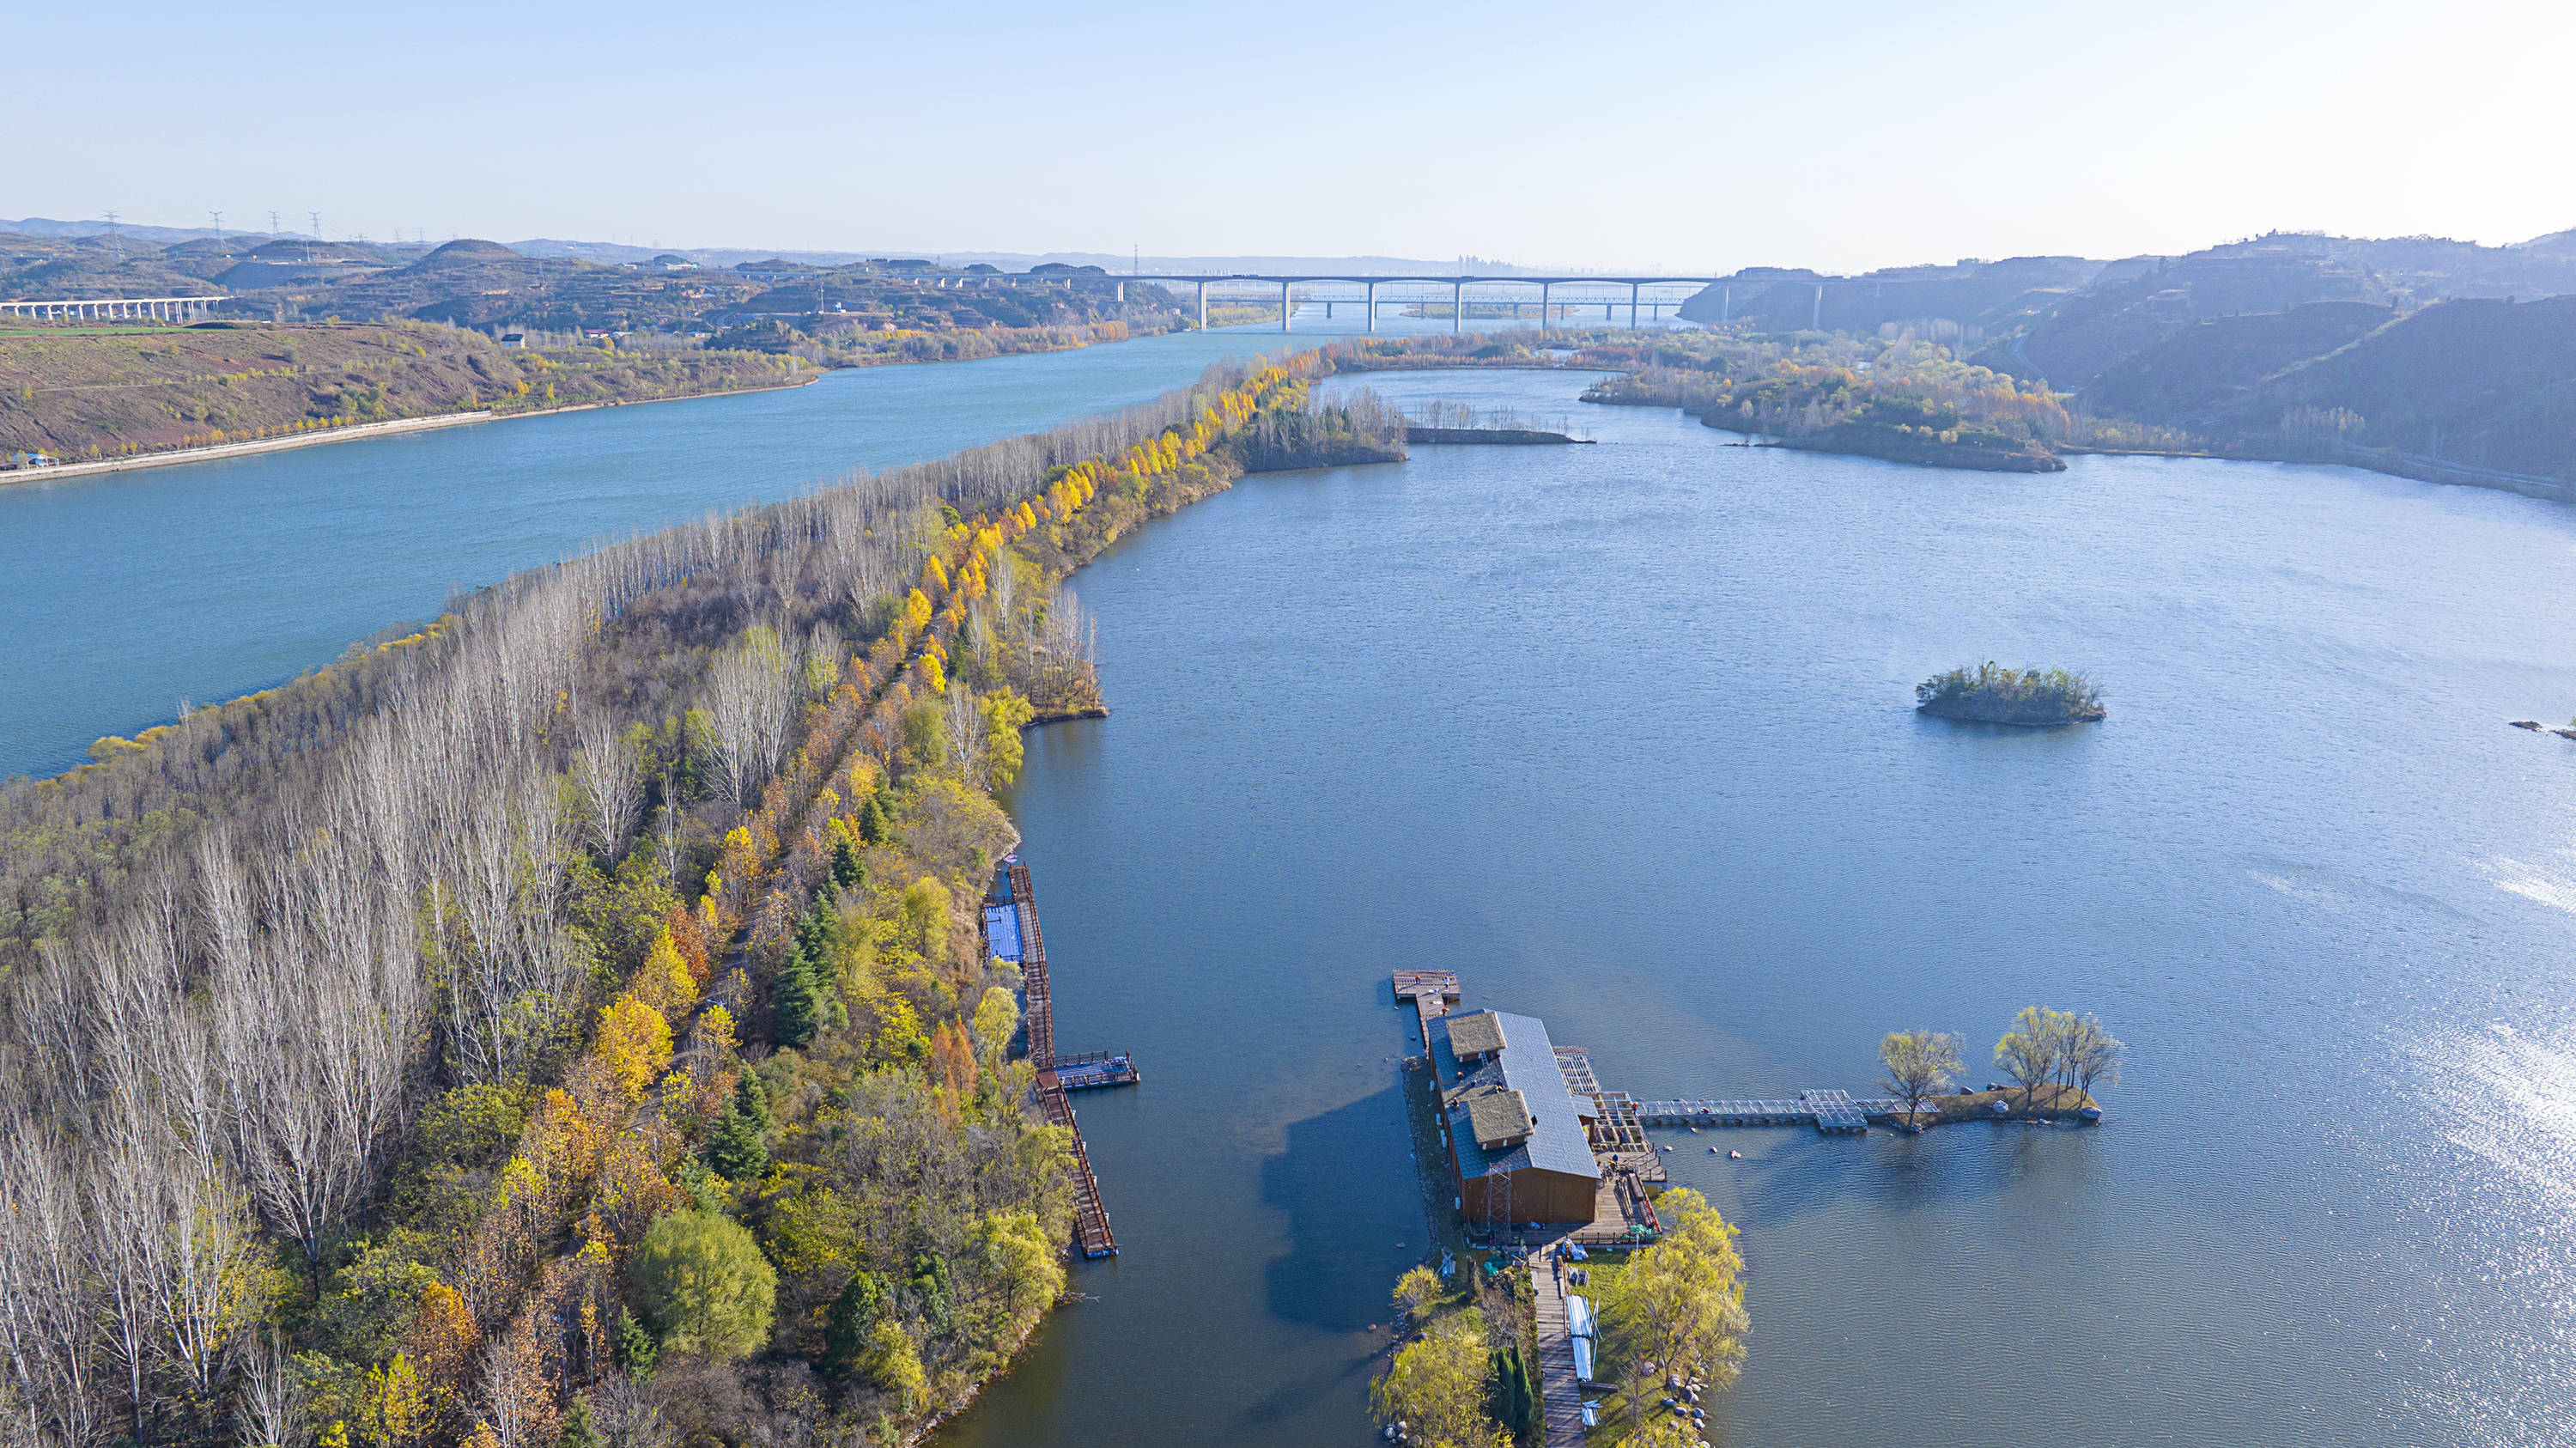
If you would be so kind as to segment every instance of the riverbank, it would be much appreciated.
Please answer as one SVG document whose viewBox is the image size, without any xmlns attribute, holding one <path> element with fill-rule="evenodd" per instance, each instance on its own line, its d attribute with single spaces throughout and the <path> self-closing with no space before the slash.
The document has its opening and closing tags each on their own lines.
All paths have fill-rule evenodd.
<svg viewBox="0 0 2576 1448">
<path fill-rule="evenodd" d="M 476 423 L 551 416 L 605 409 L 784 390 L 811 385 L 823 375 L 819 372 L 795 380 L 766 386 L 727 389 L 677 396 L 612 400 L 505 413 L 487 410 L 354 424 L 307 433 L 84 462 L 0 470 L 0 486 L 45 482 L 68 478 L 224 459 L 362 439 L 419 432 Z"/>
<path fill-rule="evenodd" d="M 2099 1121 L 2099 1102 L 2075 1086 L 2051 1084 L 2034 1088 L 2027 1096 L 2020 1087 L 1990 1087 L 1980 1091 L 1927 1098 L 1911 1124 L 1899 1113 L 1894 1119 L 1900 1129 L 1910 1124 L 1925 1128 L 1974 1122 L 2005 1124 L 2089 1125 Z"/>
<path fill-rule="evenodd" d="M 803 359 L 742 350 L 506 346 L 483 332 L 421 322 L 280 324 L 220 322 L 134 333 L 22 333 L 0 338 L 0 459 L 55 461 L 0 472 L 65 476 L 63 469 L 104 463 L 106 472 L 150 460 L 240 455 L 208 451 L 238 445 L 327 439 L 379 424 L 471 415 L 535 415 L 592 404 L 672 399 L 774 388 L 807 369 Z"/>
</svg>

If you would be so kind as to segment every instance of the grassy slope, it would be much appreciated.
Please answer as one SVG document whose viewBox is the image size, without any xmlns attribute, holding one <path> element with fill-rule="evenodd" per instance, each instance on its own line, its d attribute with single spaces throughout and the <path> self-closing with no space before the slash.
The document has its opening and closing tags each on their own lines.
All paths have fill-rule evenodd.
<svg viewBox="0 0 2576 1448">
<path fill-rule="evenodd" d="M 548 353 L 506 351 L 481 334 L 438 326 L 297 324 L 106 331 L 45 329 L 0 333 L 0 455 L 38 449 L 72 461 L 296 434 L 328 427 L 476 409 L 518 411 L 607 401 L 632 401 L 776 385 L 788 379 L 781 359 L 731 352 L 644 353 L 570 349 Z"/>
</svg>

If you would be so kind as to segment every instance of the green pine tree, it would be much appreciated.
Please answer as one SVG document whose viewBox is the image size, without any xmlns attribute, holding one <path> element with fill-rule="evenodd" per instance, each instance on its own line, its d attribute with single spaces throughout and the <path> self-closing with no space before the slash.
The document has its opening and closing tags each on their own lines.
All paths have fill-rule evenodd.
<svg viewBox="0 0 2576 1448">
<path fill-rule="evenodd" d="M 631 1311 L 622 1312 L 615 1344 L 615 1354 L 621 1365 L 638 1378 L 649 1376 L 654 1368 L 659 1349 L 658 1341 Z"/>
<path fill-rule="evenodd" d="M 882 792 L 871 795 L 860 811 L 860 835 L 863 842 L 872 845 L 884 843 L 890 835 L 892 827 L 891 812 L 886 804 Z"/>
<path fill-rule="evenodd" d="M 865 866 L 847 838 L 835 840 L 829 873 L 836 886 L 845 891 L 864 888 L 867 879 Z"/>
<path fill-rule="evenodd" d="M 777 1044 L 787 1047 L 802 1047 L 809 1043 L 822 1023 L 818 1009 L 820 994 L 817 969 L 801 943 L 781 968 L 773 989 L 772 1016 L 772 1035 Z"/>
<path fill-rule="evenodd" d="M 729 1102 L 718 1120 L 705 1151 L 706 1160 L 716 1173 L 735 1184 L 756 1182 L 766 1173 L 770 1160 L 767 1140 L 760 1123 L 736 1102 Z"/>
<path fill-rule="evenodd" d="M 559 1448 L 604 1448 L 605 1439 L 593 1425 L 586 1402 L 576 1398 L 565 1418 L 559 1441 Z"/>
<path fill-rule="evenodd" d="M 848 1374 L 856 1370 L 868 1349 L 871 1329 L 884 1310 L 891 1289 L 885 1277 L 877 1273 L 862 1271 L 855 1273 L 831 1305 L 824 1343 L 824 1364 L 835 1373 Z"/>
</svg>

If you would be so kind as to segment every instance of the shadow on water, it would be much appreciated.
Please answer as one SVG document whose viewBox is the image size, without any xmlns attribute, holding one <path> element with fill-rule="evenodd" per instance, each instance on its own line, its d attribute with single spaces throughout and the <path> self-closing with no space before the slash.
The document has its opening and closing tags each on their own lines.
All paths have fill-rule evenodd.
<svg viewBox="0 0 2576 1448">
<path fill-rule="evenodd" d="M 1282 1381 L 1235 1416 L 1236 1429 L 1250 1434 L 1308 1413 L 1319 1395 L 1365 1392 L 1391 1311 L 1389 1294 L 1396 1276 L 1421 1256 L 1430 1239 L 1409 1180 L 1383 1170 L 1389 1159 L 1402 1160 L 1407 1149 L 1406 1116 L 1397 1086 L 1287 1125 L 1284 1150 L 1261 1161 L 1261 1203 L 1284 1217 L 1287 1251 L 1269 1260 L 1263 1274 L 1265 1307 L 1272 1318 L 1342 1338 L 1349 1349 Z M 1353 1269 L 1370 1262 L 1384 1262 L 1382 1272 Z"/>
<path fill-rule="evenodd" d="M 1335 1332 L 1359 1331 L 1387 1321 L 1392 1275 L 1382 1284 L 1347 1270 L 1351 1262 L 1388 1257 L 1391 1251 L 1406 1262 L 1427 1244 L 1427 1228 L 1407 1224 L 1403 1214 L 1411 1205 L 1399 1189 L 1407 1183 L 1383 1170 L 1390 1158 L 1401 1160 L 1406 1150 L 1403 1106 L 1393 1086 L 1373 1095 L 1288 1126 L 1286 1150 L 1262 1162 L 1262 1202 L 1286 1216 L 1289 1251 L 1269 1262 L 1264 1279 L 1268 1310 L 1277 1318 Z M 1358 1163 L 1375 1179 L 1364 1188 L 1353 1185 Z"/>
</svg>

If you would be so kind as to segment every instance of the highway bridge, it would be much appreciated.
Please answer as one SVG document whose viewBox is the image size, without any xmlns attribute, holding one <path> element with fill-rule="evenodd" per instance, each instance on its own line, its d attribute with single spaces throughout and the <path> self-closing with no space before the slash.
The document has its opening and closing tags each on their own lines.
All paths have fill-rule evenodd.
<svg viewBox="0 0 2576 1448">
<path fill-rule="evenodd" d="M 1606 315 L 1624 302 L 1631 327 L 1638 323 L 1641 310 L 1675 306 L 1709 284 L 1729 280 L 1713 276 L 1634 276 L 1591 274 L 1538 275 L 1264 274 L 1260 273 L 1182 274 L 1132 273 L 1112 279 L 1193 285 L 1196 289 L 1199 326 L 1206 327 L 1210 287 L 1267 302 L 1273 287 L 1282 310 L 1281 331 L 1291 330 L 1300 288 L 1309 302 L 1357 304 L 1366 307 L 1367 329 L 1375 332 L 1380 305 L 1446 302 L 1452 310 L 1453 330 L 1461 330 L 1468 305 L 1537 303 L 1544 319 L 1552 308 L 1601 305 Z M 1381 287 L 1405 293 L 1380 300 Z"/>
</svg>

